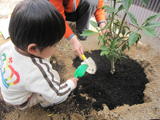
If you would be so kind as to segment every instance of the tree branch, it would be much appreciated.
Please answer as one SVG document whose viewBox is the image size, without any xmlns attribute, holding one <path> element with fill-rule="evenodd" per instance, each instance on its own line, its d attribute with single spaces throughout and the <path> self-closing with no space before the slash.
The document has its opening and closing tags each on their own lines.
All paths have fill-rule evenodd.
<svg viewBox="0 0 160 120">
<path fill-rule="evenodd" d="M 115 39 L 117 39 L 118 38 L 120 33 L 121 33 L 122 27 L 127 14 L 126 12 L 125 15 L 123 17 L 120 27 L 119 31 Z"/>
<path fill-rule="evenodd" d="M 111 38 L 114 39 L 112 32 L 112 27 L 111 29 L 112 24 L 114 21 L 114 12 L 112 12 L 112 16 L 110 24 L 109 29 L 111 33 Z M 116 0 L 114 0 L 114 5 L 113 7 L 115 10 Z M 111 2 L 112 2 L 112 1 L 111 0 Z"/>
</svg>

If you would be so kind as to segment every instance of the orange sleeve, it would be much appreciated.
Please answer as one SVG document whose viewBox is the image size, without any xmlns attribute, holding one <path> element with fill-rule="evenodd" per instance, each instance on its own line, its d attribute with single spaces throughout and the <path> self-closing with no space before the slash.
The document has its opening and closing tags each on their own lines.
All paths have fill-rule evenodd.
<svg viewBox="0 0 160 120">
<path fill-rule="evenodd" d="M 96 20 L 98 24 L 101 22 L 106 22 L 105 15 L 105 10 L 99 9 L 100 7 L 104 6 L 104 0 L 99 0 L 98 6 L 96 12 L 94 13 Z"/>
<path fill-rule="evenodd" d="M 66 21 L 66 17 L 64 11 L 63 0 L 49 0 L 57 9 L 63 17 L 65 21 L 66 29 L 64 37 L 69 40 L 70 38 L 74 36 L 73 32 Z"/>
</svg>

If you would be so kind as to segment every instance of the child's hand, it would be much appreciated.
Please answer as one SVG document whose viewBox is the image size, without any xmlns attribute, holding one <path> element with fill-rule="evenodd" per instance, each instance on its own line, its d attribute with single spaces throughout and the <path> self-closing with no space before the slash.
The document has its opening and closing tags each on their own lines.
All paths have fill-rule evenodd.
<svg viewBox="0 0 160 120">
<path fill-rule="evenodd" d="M 70 80 L 72 80 L 74 82 L 75 86 L 76 89 L 77 85 L 78 78 L 70 78 Z"/>
</svg>

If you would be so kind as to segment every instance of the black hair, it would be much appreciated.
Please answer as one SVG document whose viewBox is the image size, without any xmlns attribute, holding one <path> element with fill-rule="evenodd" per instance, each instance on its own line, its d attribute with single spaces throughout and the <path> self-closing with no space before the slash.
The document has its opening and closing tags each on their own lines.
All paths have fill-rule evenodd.
<svg viewBox="0 0 160 120">
<path fill-rule="evenodd" d="M 27 50 L 29 44 L 34 43 L 35 43 L 40 50 L 41 51 L 45 48 L 49 46 L 51 46 L 58 42 L 63 36 L 65 32 L 65 23 L 63 18 L 59 11 L 48 1 L 46 0 L 25 0 L 16 5 L 16 6 L 11 16 L 11 18 L 9 26 L 9 31 L 10 37 L 14 45 L 19 48 L 23 50 Z"/>
</svg>

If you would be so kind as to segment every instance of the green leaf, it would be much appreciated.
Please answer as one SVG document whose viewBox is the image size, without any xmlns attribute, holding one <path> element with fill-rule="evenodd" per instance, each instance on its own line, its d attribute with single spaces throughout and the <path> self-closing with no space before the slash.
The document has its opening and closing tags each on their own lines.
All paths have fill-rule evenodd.
<svg viewBox="0 0 160 120">
<path fill-rule="evenodd" d="M 98 46 L 100 43 L 100 41 L 98 41 Z"/>
<path fill-rule="evenodd" d="M 139 40 L 141 39 L 141 35 L 139 34 L 138 33 L 138 38 L 136 42 L 136 46 L 137 45 Z"/>
<path fill-rule="evenodd" d="M 154 29 L 150 28 L 142 28 L 143 32 L 143 34 L 145 34 L 147 36 L 152 37 L 156 37 L 157 35 L 156 31 Z"/>
<path fill-rule="evenodd" d="M 120 64 L 122 64 L 122 60 L 123 59 L 119 58 L 120 62 Z"/>
<path fill-rule="evenodd" d="M 119 55 L 117 51 L 113 51 L 112 54 L 116 57 L 120 56 Z"/>
<path fill-rule="evenodd" d="M 116 57 L 114 60 L 114 64 L 117 60 L 117 59 Z"/>
<path fill-rule="evenodd" d="M 123 27 L 128 29 L 129 30 L 130 30 L 129 26 L 123 26 Z"/>
<path fill-rule="evenodd" d="M 141 0 L 144 5 L 147 6 L 148 4 L 148 0 Z"/>
<path fill-rule="evenodd" d="M 115 25 L 120 25 L 121 22 L 117 19 L 114 19 L 117 21 L 113 23 L 117 24 Z"/>
<path fill-rule="evenodd" d="M 114 30 L 115 33 L 116 31 L 118 26 L 115 24 L 113 24 Z"/>
<path fill-rule="evenodd" d="M 130 7 L 133 1 L 134 0 L 122 0 L 123 6 L 127 11 Z"/>
<path fill-rule="evenodd" d="M 122 31 L 122 35 L 124 36 L 126 31 L 123 26 Z"/>
<path fill-rule="evenodd" d="M 128 37 L 119 37 L 117 40 L 118 42 L 125 39 L 126 38 Z"/>
<path fill-rule="evenodd" d="M 91 20 L 90 19 L 90 24 L 95 28 L 99 27 L 98 26 L 96 22 Z"/>
<path fill-rule="evenodd" d="M 108 7 L 108 5 L 104 5 L 104 6 L 98 8 L 100 9 L 104 9 Z"/>
<path fill-rule="evenodd" d="M 94 35 L 92 34 L 97 33 L 90 30 L 87 30 L 85 31 L 81 34 L 81 36 L 85 36 Z"/>
<path fill-rule="evenodd" d="M 101 49 L 103 51 L 108 51 L 109 50 L 108 47 L 103 45 L 104 46 L 100 46 L 99 49 Z"/>
<path fill-rule="evenodd" d="M 109 33 L 105 34 L 105 38 L 106 37 L 110 36 L 111 32 L 107 32 Z"/>
<path fill-rule="evenodd" d="M 141 34 L 138 34 L 139 38 L 140 40 L 141 38 Z"/>
<path fill-rule="evenodd" d="M 122 51 L 123 50 L 119 49 L 118 50 L 119 55 L 121 55 Z"/>
<path fill-rule="evenodd" d="M 118 13 L 116 11 L 115 16 L 119 17 Z"/>
<path fill-rule="evenodd" d="M 129 33 L 128 31 L 126 35 L 130 34 L 132 31 L 129 31 Z"/>
<path fill-rule="evenodd" d="M 103 39 L 102 42 L 104 46 L 106 45 L 107 41 L 106 39 Z"/>
<path fill-rule="evenodd" d="M 127 43 L 123 44 L 122 49 L 123 52 L 126 48 L 126 44 Z"/>
<path fill-rule="evenodd" d="M 118 11 L 117 10 L 109 6 L 107 6 L 107 13 L 110 13 Z"/>
<path fill-rule="evenodd" d="M 111 42 L 113 40 L 110 39 L 106 39 Z"/>
<path fill-rule="evenodd" d="M 138 33 L 134 32 L 132 32 L 129 37 L 128 42 L 129 47 L 137 41 L 138 37 Z"/>
<path fill-rule="evenodd" d="M 147 18 L 146 21 L 141 25 L 143 25 L 148 22 L 150 22 L 156 18 L 160 15 L 160 13 L 153 15 Z"/>
<path fill-rule="evenodd" d="M 111 60 L 113 60 L 111 59 L 115 57 L 113 53 L 109 53 L 111 54 L 108 54 L 108 59 Z"/>
<path fill-rule="evenodd" d="M 98 38 L 99 41 L 102 41 L 103 40 L 103 36 L 101 35 L 99 35 Z"/>
<path fill-rule="evenodd" d="M 124 9 L 123 4 L 121 4 L 118 9 L 118 12 Z"/>
<path fill-rule="evenodd" d="M 133 23 L 137 25 L 138 26 L 139 26 L 137 22 L 137 20 L 135 16 L 131 13 L 126 11 L 126 12 L 129 16 L 129 17 Z"/>
<path fill-rule="evenodd" d="M 121 3 L 122 1 L 121 0 L 117 0 L 116 4 L 117 3 Z"/>
<path fill-rule="evenodd" d="M 122 57 L 126 59 L 128 58 L 125 56 L 120 56 Z"/>
<path fill-rule="evenodd" d="M 100 56 L 107 55 L 109 54 L 109 51 L 101 51 Z"/>
<path fill-rule="evenodd" d="M 146 23 L 145 26 L 145 27 L 149 28 L 153 28 L 158 27 L 160 26 L 160 22 L 148 22 L 150 23 Z"/>
<path fill-rule="evenodd" d="M 129 51 L 130 50 L 130 46 L 128 45 L 127 44 L 128 50 Z"/>
<path fill-rule="evenodd" d="M 111 50 L 112 49 L 116 46 L 117 40 L 116 39 L 112 41 L 110 45 Z"/>
</svg>

